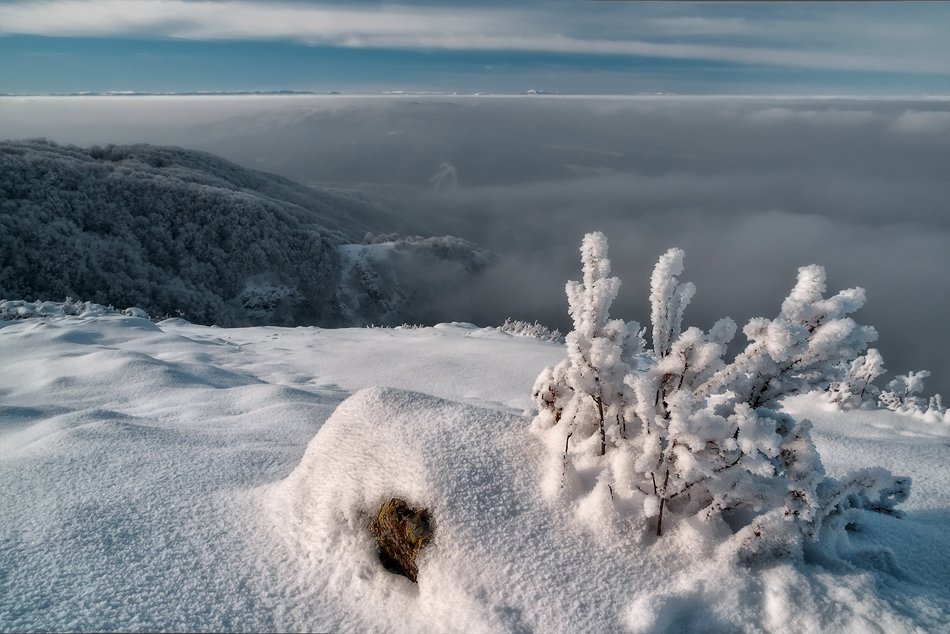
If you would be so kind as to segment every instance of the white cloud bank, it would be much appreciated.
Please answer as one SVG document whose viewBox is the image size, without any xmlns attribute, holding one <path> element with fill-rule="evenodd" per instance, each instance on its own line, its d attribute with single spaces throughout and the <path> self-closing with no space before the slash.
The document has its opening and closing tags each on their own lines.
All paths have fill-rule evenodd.
<svg viewBox="0 0 950 634">
<path fill-rule="evenodd" d="M 764 15 L 751 19 L 668 18 L 652 20 L 643 18 L 644 7 L 592 5 L 580 16 L 570 6 L 508 8 L 407 6 L 393 5 L 354 6 L 232 1 L 136 0 L 50 0 L 34 2 L 17 1 L 0 5 L 0 35 L 25 34 L 52 36 L 151 36 L 201 40 L 291 40 L 309 44 L 361 48 L 468 50 L 636 56 L 820 69 L 950 74 L 950 52 L 942 42 L 940 23 L 897 23 L 881 32 L 881 16 L 834 17 L 831 28 L 824 10 L 816 10 L 808 19 L 784 20 Z M 716 39 L 717 34 L 731 37 L 727 42 Z M 888 36 L 875 37 L 868 34 L 887 32 Z"/>
<path fill-rule="evenodd" d="M 903 113 L 893 124 L 893 129 L 899 132 L 915 134 L 945 134 L 950 133 L 950 112 L 938 112 L 910 110 Z"/>
</svg>

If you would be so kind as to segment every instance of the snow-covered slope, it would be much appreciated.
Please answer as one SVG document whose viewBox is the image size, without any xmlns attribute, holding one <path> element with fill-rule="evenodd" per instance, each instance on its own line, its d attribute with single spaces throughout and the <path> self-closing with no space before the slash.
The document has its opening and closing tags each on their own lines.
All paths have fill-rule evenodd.
<svg viewBox="0 0 950 634">
<path fill-rule="evenodd" d="M 788 404 L 794 414 L 812 417 L 821 458 L 832 473 L 877 464 L 915 479 L 904 520 L 875 514 L 807 560 L 738 566 L 702 528 L 683 521 L 660 539 L 638 539 L 606 520 L 579 527 L 572 511 L 544 500 L 539 492 L 542 452 L 528 429 L 531 386 L 539 370 L 563 357 L 563 346 L 463 324 L 397 329 L 218 328 L 86 311 L 84 315 L 0 322 L 0 630 L 73 630 L 508 631 L 668 631 L 885 632 L 947 631 L 950 619 L 950 429 L 888 412 L 839 412 L 805 396 Z M 436 539 L 422 556 L 418 585 L 382 570 L 370 542 L 367 515 L 381 499 L 398 494 L 432 509 Z"/>
<path fill-rule="evenodd" d="M 358 193 L 306 187 L 283 178 L 243 168 L 209 154 L 178 148 L 144 145 L 79 148 L 40 141 L 0 142 L 0 297 L 63 301 L 67 296 L 107 304 L 140 306 L 155 315 L 184 313 L 191 322 L 225 325 L 278 324 L 361 325 L 382 320 L 372 301 L 352 302 L 375 292 L 347 276 L 339 247 L 364 241 L 368 234 L 415 234 L 421 230 L 390 207 L 393 203 Z M 473 244 L 453 238 L 430 239 L 451 242 L 456 253 L 445 255 L 415 240 L 402 240 L 399 264 L 383 258 L 374 263 L 403 295 L 432 299 L 441 280 L 461 284 L 475 270 L 458 267 L 461 258 L 478 266 L 485 257 Z M 398 301 L 389 306 L 383 324 L 428 319 L 433 317 Z"/>
</svg>

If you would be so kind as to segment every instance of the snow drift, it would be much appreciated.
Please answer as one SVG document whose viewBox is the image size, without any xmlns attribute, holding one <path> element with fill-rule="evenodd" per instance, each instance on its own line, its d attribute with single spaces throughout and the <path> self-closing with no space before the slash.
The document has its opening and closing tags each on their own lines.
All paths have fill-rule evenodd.
<svg viewBox="0 0 950 634">
<path fill-rule="evenodd" d="M 834 478 L 861 466 L 879 465 L 914 479 L 903 520 L 877 514 L 806 559 L 743 567 L 722 554 L 704 528 L 684 519 L 656 540 L 649 533 L 631 545 L 602 514 L 592 513 L 589 530 L 578 530 L 572 508 L 544 500 L 537 487 L 545 458 L 524 415 L 537 371 L 565 356 L 565 346 L 461 324 L 396 329 L 211 328 L 173 319 L 157 323 L 87 307 L 79 315 L 44 307 L 54 317 L 0 321 L 0 612 L 0 631 L 122 630 L 387 631 L 638 631 L 940 632 L 950 621 L 950 537 L 950 449 L 947 428 L 883 410 L 840 411 L 821 399 L 802 395 L 787 403 L 790 414 L 814 420 L 813 437 L 826 469 Z M 362 509 L 391 494 L 428 504 L 435 522 L 435 540 L 421 555 L 418 586 L 380 567 Z"/>
<path fill-rule="evenodd" d="M 294 583 L 318 588 L 323 599 L 349 615 L 343 629 L 383 631 L 564 632 L 763 631 L 910 631 L 943 623 L 949 614 L 938 605 L 940 592 L 913 569 L 920 559 L 901 543 L 905 538 L 933 540 L 934 524 L 868 516 L 860 528 L 800 561 L 786 560 L 755 566 L 738 565 L 729 549 L 721 547 L 721 537 L 699 522 L 680 523 L 663 539 L 632 543 L 630 527 L 614 525 L 611 515 L 587 504 L 588 530 L 578 530 L 573 508 L 543 502 L 536 489 L 545 458 L 519 415 L 446 401 L 411 391 L 371 388 L 357 393 L 339 406 L 308 447 L 300 464 L 287 479 L 258 493 L 285 545 L 282 556 L 294 563 Z M 381 568 L 369 527 L 374 509 L 394 495 L 430 510 L 435 523 L 435 540 L 421 555 L 418 586 Z"/>
</svg>

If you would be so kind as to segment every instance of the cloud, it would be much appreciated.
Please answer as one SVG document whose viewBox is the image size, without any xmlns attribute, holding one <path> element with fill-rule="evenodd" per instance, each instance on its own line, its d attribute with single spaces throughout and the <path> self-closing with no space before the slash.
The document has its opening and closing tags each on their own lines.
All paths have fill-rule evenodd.
<svg viewBox="0 0 950 634">
<path fill-rule="evenodd" d="M 910 15 L 896 13 L 888 15 L 888 19 L 861 19 L 857 16 L 841 10 L 845 8 L 840 4 L 821 10 L 821 20 L 814 20 L 814 14 L 802 12 L 770 14 L 767 20 L 762 13 L 745 16 L 720 17 L 686 16 L 655 18 L 648 20 L 649 25 L 657 32 L 673 36 L 694 36 L 709 39 L 725 36 L 730 37 L 751 37 L 768 38 L 773 41 L 791 42 L 824 38 L 836 38 L 846 33 L 859 38 L 872 38 L 879 41 L 906 41 L 913 38 L 931 39 L 935 34 L 933 26 Z"/>
<path fill-rule="evenodd" d="M 383 9 L 331 7 L 284 3 L 262 3 L 225 1 L 149 0 L 50 0 L 35 2 L 17 2 L 0 6 L 0 28 L 5 33 L 76 36 L 142 35 L 148 34 L 191 39 L 262 39 L 281 38 L 330 43 L 358 42 L 364 38 L 416 36 L 424 32 L 461 33 L 476 33 L 487 26 L 484 13 L 464 9 L 437 13 L 427 9 L 395 6 Z"/>
<path fill-rule="evenodd" d="M 950 134 L 950 112 L 939 112 L 910 110 L 900 115 L 893 124 L 893 129 L 898 132 L 914 134 Z"/>
<path fill-rule="evenodd" d="M 176 144 L 217 153 L 244 165 L 282 174 L 304 183 L 328 184 L 388 197 L 393 212 L 437 233 L 455 234 L 490 248 L 500 257 L 482 277 L 431 306 L 439 318 L 497 325 L 507 316 L 564 328 L 568 325 L 563 283 L 579 275 L 578 246 L 585 231 L 602 230 L 609 236 L 614 270 L 623 282 L 613 315 L 646 322 L 649 273 L 658 256 L 671 245 L 686 249 L 686 275 L 698 288 L 687 315 L 688 324 L 707 327 L 726 314 L 738 320 L 775 315 L 800 266 L 818 262 L 828 268 L 829 292 L 852 286 L 866 287 L 869 301 L 856 318 L 880 330 L 880 346 L 890 371 L 932 370 L 928 390 L 950 393 L 950 339 L 945 320 L 950 308 L 950 182 L 946 178 L 950 134 L 941 133 L 950 115 L 949 99 L 605 98 L 352 98 L 339 96 L 319 98 L 197 99 L 4 99 L 0 137 L 46 136 L 61 142 L 94 143 L 141 141 Z M 432 178 L 450 165 L 454 187 L 439 190 Z"/>
<path fill-rule="evenodd" d="M 427 49 L 647 57 L 801 68 L 939 74 L 950 74 L 950 54 L 941 37 L 940 20 L 902 25 L 900 19 L 884 30 L 881 18 L 857 15 L 845 20 L 836 14 L 833 29 L 825 23 L 826 10 L 818 10 L 807 18 L 785 21 L 767 13 L 751 17 L 723 18 L 688 16 L 647 19 L 656 8 L 612 6 L 607 3 L 592 4 L 581 12 L 574 6 L 560 4 L 513 7 L 366 5 L 330 5 L 278 2 L 154 0 L 43 0 L 0 4 L 0 33 L 57 36 L 154 36 L 199 40 L 245 39 L 254 40 L 283 39 L 311 44 L 355 48 Z M 708 35 L 729 36 L 730 40 L 710 39 Z M 880 38 L 867 37 L 869 33 L 882 33 Z M 848 35 L 853 31 L 866 37 Z"/>
<path fill-rule="evenodd" d="M 786 124 L 792 122 L 808 124 L 818 126 L 859 126 L 872 122 L 876 116 L 871 110 L 841 110 L 834 108 L 818 110 L 797 109 L 781 107 L 772 107 L 754 111 L 748 116 L 748 121 L 755 124 L 766 125 Z"/>
</svg>

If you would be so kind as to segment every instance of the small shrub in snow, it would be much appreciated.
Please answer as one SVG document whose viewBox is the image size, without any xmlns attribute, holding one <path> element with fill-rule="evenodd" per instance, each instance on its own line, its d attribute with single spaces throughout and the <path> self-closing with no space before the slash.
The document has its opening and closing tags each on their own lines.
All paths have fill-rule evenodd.
<svg viewBox="0 0 950 634">
<path fill-rule="evenodd" d="M 73 316 L 89 317 L 116 314 L 120 313 L 128 316 L 148 318 L 148 314 L 140 308 L 132 307 L 119 311 L 111 306 L 105 306 L 88 301 L 80 301 L 67 297 L 65 302 L 56 302 L 39 300 L 32 302 L 21 300 L 12 300 L 0 299 L 0 321 L 33 318 L 43 318 Z"/>
<path fill-rule="evenodd" d="M 881 390 L 872 382 L 886 372 L 883 359 L 879 351 L 875 348 L 869 348 L 866 354 L 858 357 L 848 365 L 841 379 L 832 383 L 829 388 L 828 395 L 829 400 L 845 409 L 866 407 L 873 406 Z"/>
<path fill-rule="evenodd" d="M 881 392 L 879 399 L 880 405 L 898 413 L 904 414 L 932 422 L 950 422 L 946 407 L 942 404 L 942 398 L 940 393 L 928 398 L 921 395 L 924 391 L 924 380 L 931 375 L 929 371 L 912 371 L 904 375 L 899 375 L 887 384 L 887 388 Z"/>
<path fill-rule="evenodd" d="M 538 411 L 532 427 L 561 459 L 553 462 L 547 489 L 578 500 L 577 508 L 590 513 L 593 498 L 628 512 L 662 535 L 665 516 L 695 516 L 704 521 L 722 521 L 733 529 L 744 554 L 796 552 L 805 539 L 816 539 L 827 518 L 856 508 L 889 513 L 909 494 L 910 481 L 879 469 L 865 470 L 840 480 L 826 476 L 810 434 L 811 423 L 778 411 L 784 396 L 827 388 L 841 378 L 841 364 L 848 363 L 858 377 L 874 373 L 874 352 L 856 361 L 876 335 L 873 328 L 859 325 L 849 316 L 864 303 L 864 291 L 855 287 L 825 299 L 825 272 L 817 265 L 800 268 L 798 279 L 775 319 L 754 318 L 742 329 L 749 342 L 737 356 L 726 361 L 727 347 L 738 329 L 732 319 L 724 318 L 707 331 L 692 327 L 682 330 L 684 312 L 695 292 L 693 284 L 680 282 L 684 252 L 672 248 L 661 257 L 651 279 L 652 348 L 647 350 L 638 324 L 609 319 L 608 311 L 621 283 L 611 276 L 605 236 L 596 232 L 585 237 L 582 248 L 583 282 L 569 282 L 566 290 L 575 329 L 567 335 L 567 359 L 542 371 L 533 389 Z"/>
<path fill-rule="evenodd" d="M 883 359 L 876 349 L 870 348 L 866 355 L 860 356 L 849 364 L 842 364 L 841 378 L 831 383 L 827 393 L 828 400 L 843 409 L 883 407 L 900 414 L 930 422 L 950 422 L 950 415 L 942 402 L 940 393 L 929 397 L 923 396 L 925 379 L 931 375 L 926 371 L 910 372 L 905 375 L 899 375 L 889 383 L 883 391 L 872 382 L 886 372 Z"/>
<path fill-rule="evenodd" d="M 514 335 L 532 337 L 545 342 L 560 343 L 564 341 L 564 337 L 560 331 L 556 329 L 551 329 L 535 321 L 534 323 L 506 318 L 505 322 L 499 327 L 499 330 Z"/>
<path fill-rule="evenodd" d="M 924 399 L 920 395 L 924 388 L 924 379 L 930 376 L 930 372 L 924 370 L 916 372 L 912 371 L 904 375 L 899 375 L 893 380 L 888 383 L 887 388 L 880 396 L 880 401 L 883 406 L 895 411 L 914 409 L 921 409 L 924 404 Z"/>
<path fill-rule="evenodd" d="M 416 324 L 404 323 L 400 325 L 383 325 L 371 323 L 364 326 L 363 327 L 367 329 L 399 330 L 411 330 L 424 329 L 430 327 L 423 324 Z"/>
</svg>

